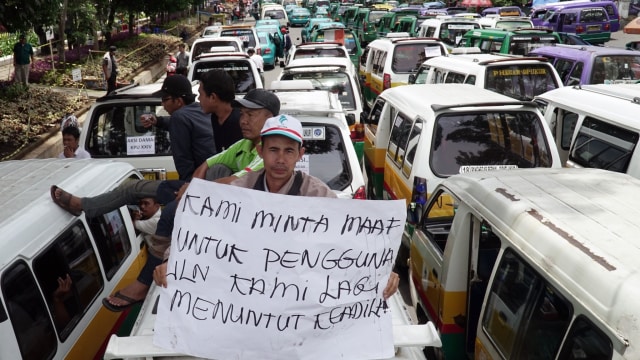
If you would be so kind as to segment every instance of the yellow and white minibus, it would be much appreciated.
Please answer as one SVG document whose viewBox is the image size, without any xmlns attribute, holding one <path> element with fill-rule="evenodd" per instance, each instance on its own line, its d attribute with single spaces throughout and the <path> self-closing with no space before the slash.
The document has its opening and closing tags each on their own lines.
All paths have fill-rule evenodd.
<svg viewBox="0 0 640 360">
<path fill-rule="evenodd" d="M 410 289 L 412 301 L 418 308 L 418 313 L 435 323 L 442 340 L 442 355 L 447 359 L 638 359 L 640 355 L 640 309 L 636 302 L 640 295 L 639 256 L 640 180 L 627 175 L 598 169 L 536 169 L 482 172 L 452 176 L 434 190 L 411 240 Z"/>
</svg>

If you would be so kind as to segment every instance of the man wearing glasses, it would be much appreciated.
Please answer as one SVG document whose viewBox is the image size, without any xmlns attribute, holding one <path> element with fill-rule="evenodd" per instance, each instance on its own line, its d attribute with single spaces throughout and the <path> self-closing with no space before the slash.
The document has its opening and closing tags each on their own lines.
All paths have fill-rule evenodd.
<svg viewBox="0 0 640 360">
<path fill-rule="evenodd" d="M 171 115 L 167 117 L 157 117 L 153 114 L 145 114 L 141 116 L 142 125 L 146 128 L 154 126 L 168 130 L 170 135 L 171 149 L 173 158 L 180 180 L 185 181 L 190 180 L 196 168 L 216 153 L 216 149 L 210 116 L 204 113 L 200 105 L 195 101 L 196 96 L 192 91 L 192 86 L 189 80 L 183 75 L 173 75 L 165 79 L 161 89 L 153 94 L 153 96 L 161 97 L 163 107 Z"/>
</svg>

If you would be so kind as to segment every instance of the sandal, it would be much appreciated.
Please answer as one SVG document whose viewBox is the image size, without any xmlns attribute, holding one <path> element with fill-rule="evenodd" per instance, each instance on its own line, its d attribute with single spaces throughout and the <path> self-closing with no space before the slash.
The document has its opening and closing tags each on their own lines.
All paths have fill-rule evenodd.
<svg viewBox="0 0 640 360">
<path fill-rule="evenodd" d="M 117 291 L 113 296 L 128 302 L 127 304 L 117 305 L 110 303 L 107 298 L 103 298 L 102 301 L 103 306 L 104 306 L 111 311 L 116 312 L 120 312 L 136 304 L 141 303 L 145 300 L 144 299 L 136 300 L 124 295 Z"/>
<path fill-rule="evenodd" d="M 79 216 L 82 212 L 82 210 L 72 209 L 71 204 L 72 195 L 65 191 L 59 188 L 55 185 L 52 185 L 50 189 L 50 194 L 52 199 L 57 205 L 71 214 L 75 216 Z M 61 192 L 60 197 L 56 197 L 55 193 L 58 188 Z"/>
</svg>

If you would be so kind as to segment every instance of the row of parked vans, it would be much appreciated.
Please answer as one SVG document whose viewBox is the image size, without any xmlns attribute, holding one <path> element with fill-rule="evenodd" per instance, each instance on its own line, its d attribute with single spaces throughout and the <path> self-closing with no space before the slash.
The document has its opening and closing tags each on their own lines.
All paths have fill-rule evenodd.
<svg viewBox="0 0 640 360">
<path fill-rule="evenodd" d="M 520 102 L 489 91 L 458 84 L 426 85 L 394 87 L 379 95 L 369 115 L 365 117 L 365 167 L 369 181 L 368 190 L 370 198 L 406 200 L 408 217 L 400 258 L 409 258 L 412 300 L 421 315 L 435 323 L 441 335 L 442 349 L 433 349 L 448 359 L 466 359 L 474 353 L 481 358 L 524 358 L 535 353 L 544 358 L 582 358 L 633 359 L 637 351 L 637 330 L 623 321 L 632 311 L 627 306 L 636 296 L 626 291 L 614 300 L 603 294 L 603 289 L 636 289 L 640 279 L 626 277 L 637 266 L 619 248 L 635 247 L 635 225 L 626 226 L 629 214 L 613 215 L 628 203 L 633 214 L 636 207 L 625 197 L 626 189 L 637 200 L 639 181 L 617 171 L 638 177 L 638 159 L 634 158 L 640 131 L 632 119 L 640 104 L 640 85 L 603 85 L 559 88 L 536 96 L 534 102 Z M 563 166 L 607 169 L 611 171 L 579 169 L 559 169 Z M 576 269 L 585 276 L 574 277 Z M 520 171 L 524 168 L 551 168 Z"/>
</svg>

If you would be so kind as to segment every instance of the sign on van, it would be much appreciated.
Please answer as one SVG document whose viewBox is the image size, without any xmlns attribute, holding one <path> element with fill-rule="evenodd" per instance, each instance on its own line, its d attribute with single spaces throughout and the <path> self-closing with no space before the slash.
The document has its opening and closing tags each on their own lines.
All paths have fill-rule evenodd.
<svg viewBox="0 0 640 360">
<path fill-rule="evenodd" d="M 508 170 L 514 170 L 518 169 L 518 165 L 478 165 L 474 166 L 460 166 L 459 171 L 460 174 L 478 172 L 485 171 Z"/>
<path fill-rule="evenodd" d="M 227 359 L 270 359 L 299 358 L 303 359 L 388 358 L 394 355 L 391 314 L 381 296 L 395 261 L 406 219 L 405 200 L 382 202 L 279 195 L 194 179 L 183 196 L 177 210 L 168 265 L 168 288 L 162 288 L 155 325 L 154 344 L 172 351 L 208 358 Z"/>
<path fill-rule="evenodd" d="M 151 155 L 155 154 L 155 135 L 148 135 L 146 136 L 135 136 L 127 137 L 127 155 Z"/>
</svg>

